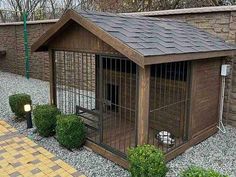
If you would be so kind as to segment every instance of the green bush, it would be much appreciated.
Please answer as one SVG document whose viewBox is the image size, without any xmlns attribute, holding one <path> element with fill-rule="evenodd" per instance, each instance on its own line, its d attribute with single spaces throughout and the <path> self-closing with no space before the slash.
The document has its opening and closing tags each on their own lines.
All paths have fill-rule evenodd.
<svg viewBox="0 0 236 177">
<path fill-rule="evenodd" d="M 223 175 L 210 169 L 209 170 L 199 167 L 189 167 L 188 169 L 181 173 L 181 177 L 228 177 L 227 175 Z"/>
<path fill-rule="evenodd" d="M 23 93 L 19 93 L 21 94 L 16 94 L 9 96 L 9 104 L 13 113 L 14 113 L 16 117 L 20 118 L 24 118 L 25 116 L 24 105 L 27 104 L 32 104 L 31 98 L 30 95 L 25 94 Z"/>
<path fill-rule="evenodd" d="M 76 148 L 82 146 L 85 140 L 86 133 L 85 126 L 81 118 L 75 115 L 60 115 L 58 116 L 57 117 L 57 124 L 56 129 L 57 139 L 60 144 L 65 147 L 69 149 Z"/>
<path fill-rule="evenodd" d="M 130 166 L 129 170 L 132 176 L 133 177 L 165 177 L 168 170 L 167 166 L 166 165 L 163 152 L 161 150 L 157 149 L 152 145 L 143 145 L 135 148 L 132 148 L 128 150 L 128 160 L 130 164 Z"/>
<path fill-rule="evenodd" d="M 56 118 L 57 115 L 61 113 L 59 111 L 55 106 L 51 105 L 38 105 L 33 111 L 34 119 L 34 123 L 36 127 L 38 132 L 41 136 L 46 137 L 53 135 L 55 133 L 56 123 L 57 119 Z"/>
</svg>

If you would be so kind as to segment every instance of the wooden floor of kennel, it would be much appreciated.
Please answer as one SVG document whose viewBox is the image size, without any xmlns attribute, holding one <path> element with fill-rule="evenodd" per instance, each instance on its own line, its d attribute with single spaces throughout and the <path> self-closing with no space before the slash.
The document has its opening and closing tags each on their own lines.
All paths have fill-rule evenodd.
<svg viewBox="0 0 236 177">
<path fill-rule="evenodd" d="M 135 145 L 149 144 L 150 135 L 150 97 L 153 97 L 150 92 L 151 78 L 151 66 L 165 63 L 188 62 L 189 70 L 189 81 L 187 86 L 188 92 L 188 97 L 185 102 L 187 110 L 184 114 L 186 116 L 185 123 L 185 129 L 186 135 L 183 142 L 170 151 L 165 154 L 167 161 L 172 159 L 186 150 L 190 147 L 204 140 L 217 132 L 217 128 L 219 117 L 219 102 L 221 85 L 220 68 L 226 56 L 230 56 L 236 53 L 236 49 L 232 48 L 225 50 L 214 51 L 209 49 L 209 51 L 190 53 L 188 52 L 180 54 L 171 54 L 152 56 L 144 56 L 132 48 L 127 45 L 122 41 L 113 36 L 93 22 L 77 12 L 70 10 L 63 17 L 32 46 L 32 51 L 49 51 L 50 61 L 50 97 L 51 104 L 57 104 L 57 86 L 58 82 L 57 78 L 58 74 L 63 74 L 64 70 L 56 67 L 57 58 L 55 58 L 56 52 L 60 51 L 64 52 L 64 58 L 68 62 L 64 62 L 65 66 L 70 68 L 77 65 L 69 63 L 77 53 L 87 53 L 99 56 L 112 56 L 116 58 L 123 58 L 134 63 L 136 67 L 136 73 L 138 74 L 136 88 L 137 100 L 135 100 L 136 105 L 135 108 L 136 112 L 135 121 Z M 109 148 L 89 140 L 86 143 L 87 146 L 96 152 L 126 168 L 128 167 L 127 160 L 119 154 L 114 152 Z M 61 81 L 64 82 L 68 90 L 72 83 L 68 81 Z M 71 112 L 75 112 L 75 105 L 72 106 Z M 68 100 L 64 100 L 63 104 L 67 104 Z M 74 78 L 72 70 L 72 76 L 67 78 Z M 69 57 L 65 56 L 67 52 Z M 133 134 L 127 134 L 128 137 Z M 66 78 L 68 76 L 62 76 Z"/>
</svg>

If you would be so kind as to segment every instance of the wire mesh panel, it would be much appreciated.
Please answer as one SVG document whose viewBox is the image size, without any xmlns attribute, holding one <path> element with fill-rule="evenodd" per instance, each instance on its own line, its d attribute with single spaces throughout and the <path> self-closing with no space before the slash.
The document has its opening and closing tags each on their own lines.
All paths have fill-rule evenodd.
<svg viewBox="0 0 236 177">
<path fill-rule="evenodd" d="M 187 134 L 187 128 L 186 126 L 189 101 L 188 90 L 190 85 L 189 82 L 189 62 L 176 62 L 174 63 L 170 63 L 154 65 L 151 66 L 150 92 L 152 96 L 150 98 L 149 130 L 149 144 L 153 144 L 159 148 L 161 148 L 164 152 L 168 152 L 173 149 L 182 144 L 186 138 Z"/>
<path fill-rule="evenodd" d="M 96 81 L 95 54 L 84 53 L 63 51 L 55 51 L 55 71 L 56 84 L 57 104 L 58 108 L 65 114 L 78 114 L 84 121 L 87 126 L 87 130 L 88 138 L 92 138 L 93 141 L 99 142 L 99 115 L 95 105 L 96 105 Z"/>
<path fill-rule="evenodd" d="M 125 58 L 95 55 L 96 54 L 62 51 L 55 51 L 54 57 L 55 59 L 55 70 L 57 102 L 58 107 L 64 114 L 73 114 L 75 113 L 81 117 L 86 125 L 87 129 L 87 137 L 94 142 L 120 155 L 125 155 L 128 148 L 136 145 L 136 111 L 137 95 L 136 86 L 138 82 L 137 68 L 136 64 Z"/>
<path fill-rule="evenodd" d="M 104 56 L 102 58 L 103 64 L 102 62 L 103 88 L 102 96 L 104 99 L 103 115 L 102 124 L 102 143 L 109 148 L 112 148 L 113 150 L 121 152 L 124 155 L 127 151 L 128 147 L 134 147 L 136 144 L 136 115 L 137 93 L 136 86 L 138 81 L 137 70 L 136 64 L 127 59 L 123 58 L 108 57 Z"/>
</svg>

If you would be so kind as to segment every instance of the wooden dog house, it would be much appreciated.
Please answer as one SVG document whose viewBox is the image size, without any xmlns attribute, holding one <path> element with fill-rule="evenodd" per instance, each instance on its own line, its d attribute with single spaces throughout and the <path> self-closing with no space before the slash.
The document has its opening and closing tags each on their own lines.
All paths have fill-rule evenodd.
<svg viewBox="0 0 236 177">
<path fill-rule="evenodd" d="M 70 10 L 32 46 L 32 51 L 49 51 L 51 72 L 51 103 L 56 104 L 61 111 L 67 114 L 77 114 L 83 118 L 87 128 L 87 145 L 95 151 L 127 168 L 126 154 L 129 147 L 134 147 L 140 144 L 152 144 L 165 151 L 167 160 L 172 159 L 190 147 L 202 141 L 216 132 L 219 116 L 219 99 L 221 86 L 220 67 L 226 56 L 231 56 L 235 54 L 236 48 L 213 36 L 201 30 L 180 21 L 147 17 L 143 17 L 94 12 L 78 12 Z"/>
</svg>

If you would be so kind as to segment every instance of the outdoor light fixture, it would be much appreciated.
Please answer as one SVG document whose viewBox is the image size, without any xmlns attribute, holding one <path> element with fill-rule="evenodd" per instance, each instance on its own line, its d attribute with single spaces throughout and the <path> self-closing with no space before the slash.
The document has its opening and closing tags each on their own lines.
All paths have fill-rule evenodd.
<svg viewBox="0 0 236 177">
<path fill-rule="evenodd" d="M 30 104 L 26 104 L 25 106 L 24 104 L 24 110 L 26 113 L 27 125 L 27 129 L 32 128 L 33 127 L 32 122 L 31 109 L 31 105 Z"/>
</svg>

